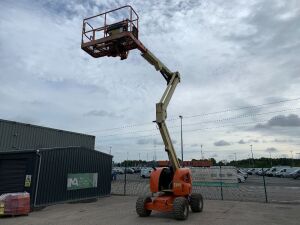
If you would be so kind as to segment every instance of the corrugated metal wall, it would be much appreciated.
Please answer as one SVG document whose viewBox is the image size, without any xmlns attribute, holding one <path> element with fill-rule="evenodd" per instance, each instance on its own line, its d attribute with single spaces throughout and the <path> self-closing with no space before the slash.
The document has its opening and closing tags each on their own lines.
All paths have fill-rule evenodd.
<svg viewBox="0 0 300 225">
<path fill-rule="evenodd" d="M 0 118 L 0 151 L 6 151 L 26 149 L 51 148 L 59 147 L 78 146 L 85 147 L 91 149 L 95 149 L 95 136 L 88 135 L 65 131 L 49 128 L 27 124 L 10 121 L 2 120 Z"/>
<path fill-rule="evenodd" d="M 99 196 L 105 196 L 110 195 L 111 187 L 112 156 L 104 153 L 82 148 L 73 148 L 65 148 L 46 150 L 41 150 L 39 154 L 41 155 L 41 160 L 37 195 L 35 205 L 38 206 L 47 205 L 55 203 L 89 198 Z M 77 190 L 67 190 L 67 181 L 69 173 L 98 173 L 98 184 L 97 188 L 89 188 Z"/>
</svg>

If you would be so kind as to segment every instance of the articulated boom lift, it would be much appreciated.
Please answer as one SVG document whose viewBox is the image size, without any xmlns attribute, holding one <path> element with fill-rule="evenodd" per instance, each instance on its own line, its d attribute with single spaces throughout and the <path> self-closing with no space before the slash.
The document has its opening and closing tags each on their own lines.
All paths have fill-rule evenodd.
<svg viewBox="0 0 300 225">
<path fill-rule="evenodd" d="M 159 128 L 171 165 L 170 167 L 159 168 L 155 168 L 150 177 L 150 189 L 152 193 L 157 193 L 155 197 L 139 197 L 136 203 L 136 210 L 138 215 L 142 217 L 149 216 L 152 210 L 167 212 L 172 211 L 176 219 L 182 220 L 188 218 L 189 208 L 189 204 L 193 212 L 201 212 L 203 208 L 203 200 L 201 194 L 192 194 L 192 182 L 191 173 L 188 168 L 181 168 L 166 125 L 165 121 L 167 117 L 167 107 L 169 103 L 177 85 L 180 81 L 180 76 L 179 72 L 172 72 L 139 41 L 138 36 L 138 23 L 139 18 L 137 14 L 131 6 L 124 6 L 83 20 L 82 39 L 81 48 L 93 57 L 97 58 L 106 56 L 119 57 L 123 60 L 127 58 L 130 50 L 137 49 L 141 51 L 141 56 L 157 69 L 156 70 L 160 72 L 167 82 L 167 87 L 161 99 L 156 105 L 156 122 Z M 116 20 L 121 17 L 126 19 L 121 20 Z"/>
</svg>

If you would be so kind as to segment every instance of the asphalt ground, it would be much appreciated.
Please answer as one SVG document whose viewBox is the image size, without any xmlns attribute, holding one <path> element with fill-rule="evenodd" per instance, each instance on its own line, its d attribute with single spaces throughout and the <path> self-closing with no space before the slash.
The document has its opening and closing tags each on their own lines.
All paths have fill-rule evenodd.
<svg viewBox="0 0 300 225">
<path fill-rule="evenodd" d="M 250 175 L 245 183 L 241 183 L 236 187 L 193 187 L 193 192 L 200 193 L 204 196 L 204 199 L 213 200 L 233 200 L 242 201 L 265 202 L 266 200 L 269 202 L 275 202 L 300 203 L 300 179 L 285 178 L 269 177 L 265 177 L 266 191 L 264 186 L 263 177 L 255 175 Z M 117 180 L 112 182 L 112 194 L 120 195 L 124 195 L 124 186 L 125 188 L 125 194 L 134 196 L 150 194 L 149 191 L 149 178 L 142 178 L 137 174 L 126 174 L 126 186 L 125 184 L 125 175 L 118 175 Z"/>
<path fill-rule="evenodd" d="M 194 213 L 190 212 L 189 217 L 186 221 L 178 221 L 174 220 L 171 213 L 163 213 L 153 212 L 150 217 L 139 218 L 135 211 L 135 207 L 136 197 L 130 196 L 110 196 L 112 197 L 100 198 L 98 201 L 90 203 L 62 204 L 50 206 L 40 211 L 33 212 L 28 216 L 8 217 L 0 219 L 0 225 L 103 225 L 149 225 L 153 224 L 158 225 L 171 224 L 200 225 L 230 225 L 234 224 L 239 225 L 298 225 L 300 220 L 300 205 L 296 204 L 271 204 L 252 202 L 224 201 L 214 200 L 206 200 L 204 203 L 204 210 L 200 213 Z"/>
</svg>

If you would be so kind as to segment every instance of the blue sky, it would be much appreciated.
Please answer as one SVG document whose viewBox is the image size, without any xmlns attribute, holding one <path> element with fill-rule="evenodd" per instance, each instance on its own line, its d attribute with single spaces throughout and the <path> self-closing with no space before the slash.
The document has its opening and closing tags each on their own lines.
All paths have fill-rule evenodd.
<svg viewBox="0 0 300 225">
<path fill-rule="evenodd" d="M 131 4 L 140 15 L 140 40 L 172 70 L 181 72 L 182 81 L 178 86 L 168 110 L 170 132 L 178 152 L 180 148 L 179 115 L 183 115 L 184 146 L 186 159 L 200 158 L 200 146 L 203 145 L 204 157 L 232 160 L 237 152 L 237 158 L 247 158 L 252 143 L 255 157 L 268 156 L 270 151 L 274 157 L 297 155 L 300 144 L 299 136 L 300 126 L 299 112 L 300 102 L 299 98 L 300 70 L 299 58 L 300 50 L 299 34 L 300 5 L 299 1 L 169 1 L 110 1 L 106 0 L 78 1 L 49 0 L 37 1 L 11 1 L 5 0 L 0 2 L 0 69 L 0 118 L 97 135 L 97 150 L 108 152 L 111 146 L 116 161 L 126 158 L 137 159 L 139 155 L 143 159 L 152 159 L 156 151 L 157 159 L 167 159 L 158 131 L 152 122 L 155 118 L 155 103 L 158 102 L 166 86 L 164 79 L 151 66 L 146 63 L 137 50 L 130 53 L 128 59 L 124 61 L 114 58 L 93 59 L 80 49 L 82 19 L 116 7 Z M 273 102 L 281 102 L 275 104 L 263 105 Z"/>
</svg>

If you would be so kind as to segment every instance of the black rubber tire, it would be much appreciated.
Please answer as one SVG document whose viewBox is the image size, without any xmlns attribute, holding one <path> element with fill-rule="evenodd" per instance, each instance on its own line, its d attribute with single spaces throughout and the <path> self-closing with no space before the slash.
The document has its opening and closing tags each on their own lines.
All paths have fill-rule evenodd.
<svg viewBox="0 0 300 225">
<path fill-rule="evenodd" d="M 203 207 L 204 203 L 203 202 L 203 198 L 201 194 L 191 194 L 190 199 L 190 207 L 193 213 L 194 212 L 201 212 L 203 211 Z"/>
<path fill-rule="evenodd" d="M 189 212 L 189 207 L 188 200 L 184 197 L 177 197 L 173 202 L 173 214 L 175 219 L 178 220 L 184 220 L 188 218 Z"/>
<path fill-rule="evenodd" d="M 152 201 L 150 197 L 139 197 L 136 202 L 136 210 L 137 214 L 141 217 L 146 217 L 150 215 L 152 211 L 153 210 L 148 210 L 145 208 L 145 204 Z"/>
</svg>

